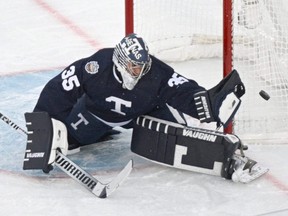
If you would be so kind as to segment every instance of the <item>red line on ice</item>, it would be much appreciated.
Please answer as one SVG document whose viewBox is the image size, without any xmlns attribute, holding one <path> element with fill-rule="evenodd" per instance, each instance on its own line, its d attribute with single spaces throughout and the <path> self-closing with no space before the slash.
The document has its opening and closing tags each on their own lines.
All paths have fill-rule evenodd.
<svg viewBox="0 0 288 216">
<path fill-rule="evenodd" d="M 288 186 L 286 185 L 281 181 L 269 173 L 266 173 L 265 176 L 266 179 L 279 189 L 284 192 L 288 194 Z"/>
<path fill-rule="evenodd" d="M 72 21 L 70 20 L 55 9 L 42 0 L 34 0 L 35 2 L 54 17 L 61 23 L 63 24 L 71 30 L 77 35 L 79 36 L 87 42 L 88 44 L 97 49 L 101 48 L 100 47 L 99 43 L 97 42 L 91 37 L 83 30 Z"/>
<path fill-rule="evenodd" d="M 102 46 L 87 33 L 74 23 L 74 22 L 63 15 L 58 11 L 44 1 L 42 0 L 34 0 L 35 3 L 39 6 L 46 11 L 60 22 L 85 41 L 91 46 L 97 50 L 101 48 Z M 59 67 L 43 68 L 35 69 L 19 71 L 9 71 L 6 73 L 2 73 L 0 76 L 6 76 L 18 74 L 26 73 L 43 71 L 47 71 L 57 69 L 63 69 L 64 67 L 65 66 L 61 67 L 57 66 Z"/>
</svg>

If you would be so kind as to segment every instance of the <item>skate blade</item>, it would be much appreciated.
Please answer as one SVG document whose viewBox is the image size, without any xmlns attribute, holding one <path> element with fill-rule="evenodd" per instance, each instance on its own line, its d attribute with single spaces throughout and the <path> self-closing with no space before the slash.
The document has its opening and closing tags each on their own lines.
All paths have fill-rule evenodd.
<svg viewBox="0 0 288 216">
<path fill-rule="evenodd" d="M 269 169 L 265 167 L 261 166 L 257 164 L 255 164 L 252 169 L 251 172 L 248 172 L 244 174 L 240 177 L 239 182 L 244 183 L 248 183 L 254 180 L 259 178 L 263 175 L 269 171 Z"/>
</svg>

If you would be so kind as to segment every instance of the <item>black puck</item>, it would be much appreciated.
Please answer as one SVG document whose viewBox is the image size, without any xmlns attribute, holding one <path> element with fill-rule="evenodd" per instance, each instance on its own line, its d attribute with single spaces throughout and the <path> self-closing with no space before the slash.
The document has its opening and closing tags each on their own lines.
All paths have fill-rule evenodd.
<svg viewBox="0 0 288 216">
<path fill-rule="evenodd" d="M 268 100 L 270 99 L 270 95 L 266 92 L 263 90 L 262 89 L 259 93 L 259 94 L 263 99 Z"/>
</svg>

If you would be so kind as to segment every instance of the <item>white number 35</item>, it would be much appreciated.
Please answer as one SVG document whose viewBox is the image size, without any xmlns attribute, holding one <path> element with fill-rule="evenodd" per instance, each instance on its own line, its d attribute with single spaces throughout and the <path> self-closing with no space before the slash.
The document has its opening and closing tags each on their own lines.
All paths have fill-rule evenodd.
<svg viewBox="0 0 288 216">
<path fill-rule="evenodd" d="M 182 84 L 186 82 L 189 82 L 187 79 L 181 76 L 176 73 L 175 73 L 171 76 L 173 77 L 169 79 L 168 84 L 170 87 L 176 86 Z"/>
<path fill-rule="evenodd" d="M 64 70 L 61 75 L 62 80 L 63 78 L 62 85 L 64 89 L 64 90 L 68 91 L 72 90 L 75 86 L 77 87 L 81 86 L 80 85 L 79 81 L 76 75 L 74 75 L 75 71 L 75 66 L 71 66 L 68 70 Z"/>
</svg>

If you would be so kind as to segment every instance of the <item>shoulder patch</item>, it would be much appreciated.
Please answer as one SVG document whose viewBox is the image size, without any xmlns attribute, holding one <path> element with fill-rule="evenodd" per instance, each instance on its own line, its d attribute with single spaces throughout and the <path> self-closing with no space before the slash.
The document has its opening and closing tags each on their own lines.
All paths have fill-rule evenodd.
<svg viewBox="0 0 288 216">
<path fill-rule="evenodd" d="M 86 62 L 85 68 L 86 72 L 90 74 L 95 74 L 97 73 L 99 69 L 99 65 L 97 61 L 91 61 L 87 63 Z"/>
</svg>

